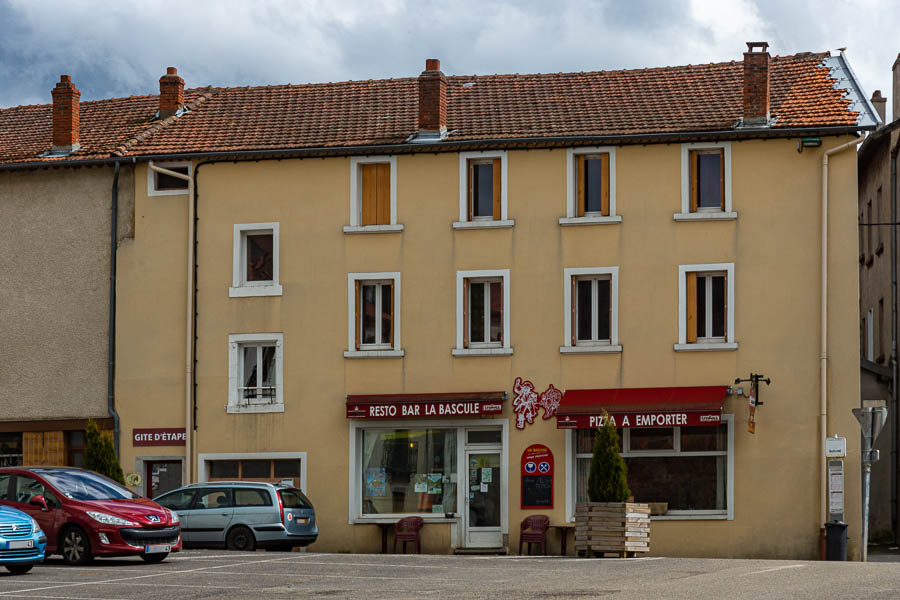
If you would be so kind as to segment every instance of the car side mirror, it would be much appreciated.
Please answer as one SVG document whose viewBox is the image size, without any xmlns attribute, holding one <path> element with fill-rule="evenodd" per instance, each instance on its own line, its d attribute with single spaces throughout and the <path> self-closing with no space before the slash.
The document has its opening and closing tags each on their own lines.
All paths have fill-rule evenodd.
<svg viewBox="0 0 900 600">
<path fill-rule="evenodd" d="M 47 512 L 49 508 L 45 498 L 40 495 L 36 495 L 31 498 L 28 503 L 31 505 L 34 505 L 40 507 L 42 511 Z"/>
</svg>

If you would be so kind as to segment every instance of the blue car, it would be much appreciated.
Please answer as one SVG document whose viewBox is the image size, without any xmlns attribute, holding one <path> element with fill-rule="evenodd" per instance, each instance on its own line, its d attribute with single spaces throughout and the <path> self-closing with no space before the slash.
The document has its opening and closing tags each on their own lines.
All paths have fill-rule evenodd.
<svg viewBox="0 0 900 600">
<path fill-rule="evenodd" d="M 21 511 L 7 506 L 0 505 L 0 565 L 5 566 L 12 574 L 21 574 L 30 571 L 34 564 L 44 561 L 47 538 L 36 521 L 32 517 Z"/>
</svg>

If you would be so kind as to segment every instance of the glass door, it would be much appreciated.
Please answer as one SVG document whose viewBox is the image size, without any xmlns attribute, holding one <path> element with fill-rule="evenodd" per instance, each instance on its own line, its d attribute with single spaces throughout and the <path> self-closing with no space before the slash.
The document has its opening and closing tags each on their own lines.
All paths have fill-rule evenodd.
<svg viewBox="0 0 900 600">
<path fill-rule="evenodd" d="M 501 450 L 466 450 L 467 486 L 465 510 L 465 532 L 466 548 L 498 548 L 502 546 L 501 518 L 502 504 L 505 500 L 501 484 Z"/>
</svg>

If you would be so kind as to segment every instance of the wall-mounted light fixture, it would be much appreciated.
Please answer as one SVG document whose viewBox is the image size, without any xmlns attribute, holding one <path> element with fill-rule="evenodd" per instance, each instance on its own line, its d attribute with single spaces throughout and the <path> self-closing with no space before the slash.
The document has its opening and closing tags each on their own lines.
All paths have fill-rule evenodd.
<svg viewBox="0 0 900 600">
<path fill-rule="evenodd" d="M 797 149 L 798 153 L 802 153 L 803 148 L 816 148 L 821 146 L 822 142 L 820 138 L 803 138 L 798 142 Z"/>
</svg>

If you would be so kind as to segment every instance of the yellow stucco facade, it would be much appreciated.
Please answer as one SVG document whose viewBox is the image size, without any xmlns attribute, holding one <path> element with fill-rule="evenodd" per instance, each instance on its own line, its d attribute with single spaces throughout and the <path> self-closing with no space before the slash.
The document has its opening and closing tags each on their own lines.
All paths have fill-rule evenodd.
<svg viewBox="0 0 900 600">
<path fill-rule="evenodd" d="M 539 392 L 552 384 L 559 390 L 727 385 L 751 372 L 765 373 L 773 382 L 763 389 L 754 435 L 747 432 L 747 397 L 727 395 L 723 410 L 733 424 L 730 515 L 714 518 L 659 519 L 652 522 L 651 555 L 814 559 L 818 554 L 820 519 L 820 239 L 822 152 L 852 138 L 823 138 L 823 147 L 797 152 L 797 139 L 731 141 L 730 191 L 735 219 L 680 222 L 672 216 L 682 211 L 682 144 L 621 145 L 615 149 L 615 205 L 622 222 L 562 227 L 566 211 L 566 148 L 507 151 L 508 228 L 453 229 L 459 217 L 460 158 L 457 152 L 401 154 L 396 159 L 396 221 L 403 231 L 360 235 L 343 232 L 350 221 L 350 156 L 203 164 L 197 171 L 196 430 L 192 432 L 192 481 L 204 473 L 201 463 L 210 455 L 303 454 L 305 490 L 316 506 L 320 532 L 315 551 L 379 552 L 379 529 L 356 518 L 357 497 L 351 491 L 351 477 L 362 478 L 351 450 L 355 428 L 378 425 L 374 419 L 354 424 L 344 416 L 347 394 L 408 394 L 507 391 L 501 420 L 507 503 L 503 516 L 504 543 L 515 552 L 521 518 L 536 511 L 549 515 L 552 523 L 565 523 L 571 498 L 571 435 L 549 418 L 516 430 L 511 403 L 514 378 L 529 379 Z M 147 196 L 147 166 L 139 163 L 135 172 L 135 235 L 119 246 L 116 391 L 122 431 L 121 461 L 127 472 L 140 472 L 149 457 L 184 457 L 184 446 L 134 447 L 131 432 L 137 428 L 176 428 L 185 426 L 185 342 L 187 277 L 188 195 Z M 850 556 L 858 556 L 860 523 L 858 427 L 849 409 L 858 404 L 856 158 L 852 149 L 831 157 L 829 182 L 828 337 L 828 433 L 848 438 L 846 520 L 850 524 Z M 679 265 L 733 263 L 734 349 L 699 352 L 674 350 L 679 336 Z M 566 354 L 559 350 L 565 343 L 564 269 L 580 267 L 618 267 L 618 353 Z M 456 357 L 457 271 L 509 269 L 509 355 Z M 348 273 L 400 273 L 400 358 L 348 358 Z M 283 341 L 283 413 L 229 414 L 229 334 L 280 333 Z M 235 224 L 278 223 L 281 296 L 231 297 Z M 519 459 L 529 444 L 547 444 L 556 459 L 552 510 L 520 510 Z M 436 517 L 423 530 L 423 552 L 445 553 L 466 545 L 461 517 Z M 479 427 L 485 418 L 450 420 L 454 427 Z M 558 536 L 552 535 L 550 552 L 559 552 Z"/>
</svg>

